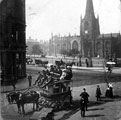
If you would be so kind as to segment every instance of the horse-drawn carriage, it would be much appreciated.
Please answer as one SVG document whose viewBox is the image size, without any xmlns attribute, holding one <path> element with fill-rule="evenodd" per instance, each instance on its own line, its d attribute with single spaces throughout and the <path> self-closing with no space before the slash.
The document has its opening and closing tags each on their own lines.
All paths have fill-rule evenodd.
<svg viewBox="0 0 121 120">
<path fill-rule="evenodd" d="M 43 67 L 47 66 L 48 62 L 49 61 L 43 61 L 39 59 L 35 59 L 35 64 L 39 65 L 37 66 L 42 66 Z"/>
<path fill-rule="evenodd" d="M 20 112 L 20 108 L 22 108 L 23 115 L 24 113 L 25 115 L 24 104 L 29 103 L 33 103 L 33 109 L 36 104 L 36 110 L 39 110 L 44 107 L 48 108 L 59 109 L 63 108 L 65 106 L 69 106 L 72 100 L 72 97 L 70 88 L 70 84 L 72 80 L 70 79 L 67 80 L 63 79 L 58 79 L 61 77 L 56 77 L 54 76 L 59 76 L 55 73 L 51 73 L 50 71 L 50 77 L 43 83 L 45 84 L 38 84 L 38 86 L 32 86 L 26 90 L 22 91 L 15 91 L 12 93 L 10 93 L 7 95 L 9 103 L 11 101 L 10 98 L 12 99 L 12 102 L 15 101 L 17 105 L 19 113 Z"/>
</svg>

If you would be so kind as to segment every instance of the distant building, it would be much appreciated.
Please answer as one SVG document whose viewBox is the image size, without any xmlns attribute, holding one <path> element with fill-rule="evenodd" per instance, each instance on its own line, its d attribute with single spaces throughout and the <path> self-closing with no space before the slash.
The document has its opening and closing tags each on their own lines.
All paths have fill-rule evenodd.
<svg viewBox="0 0 121 120">
<path fill-rule="evenodd" d="M 69 34 L 69 36 L 65 36 L 63 37 L 59 35 L 53 35 L 55 36 L 52 35 L 51 39 L 49 41 L 49 54 L 52 55 L 57 55 L 61 53 L 59 52 L 63 49 L 68 51 L 72 49 L 76 49 L 76 50 L 80 51 L 81 47 L 80 44 L 81 46 L 80 41 L 80 36 L 78 35 L 73 35 L 73 36 Z"/>
<path fill-rule="evenodd" d="M 32 55 L 32 49 L 33 45 L 38 45 L 39 44 L 40 46 L 40 42 L 37 41 L 37 39 L 32 39 L 30 36 L 26 41 L 27 48 L 27 52 L 25 52 L 29 55 Z"/>
<path fill-rule="evenodd" d="M 44 41 L 41 45 L 42 50 L 44 55 L 49 55 L 49 42 L 48 41 Z"/>
<path fill-rule="evenodd" d="M 40 53 L 40 55 L 43 54 L 47 55 L 49 52 L 49 45 L 48 41 L 40 40 L 39 42 L 37 39 L 33 39 L 30 37 L 29 37 L 26 42 L 27 46 L 27 53 L 28 55 L 32 55 L 33 54 L 32 51 L 34 45 L 39 45 L 40 48 L 43 53 Z"/>
<path fill-rule="evenodd" d="M 121 47 L 120 49 L 121 43 L 121 37 L 120 33 L 101 34 L 100 35 L 99 17 L 99 15 L 96 19 L 94 12 L 93 4 L 92 0 L 87 0 L 86 7 L 85 15 L 83 19 L 81 16 L 80 23 L 80 35 L 70 35 L 70 34 L 67 36 L 54 35 L 52 34 L 50 39 L 49 42 L 49 54 L 51 55 L 55 55 L 60 54 L 60 50 L 63 49 L 67 50 L 67 51 L 71 49 L 77 49 L 79 52 L 80 50 L 80 55 L 83 57 L 98 57 L 96 56 L 103 58 L 105 57 L 112 58 L 113 56 L 121 58 Z"/>
<path fill-rule="evenodd" d="M 25 21 L 25 0 L 1 0 L 0 3 L 0 61 L 2 73 L 2 80 L 5 81 L 15 81 L 19 78 L 22 78 L 26 76 L 26 50 L 25 33 L 25 26 L 26 28 Z"/>
</svg>

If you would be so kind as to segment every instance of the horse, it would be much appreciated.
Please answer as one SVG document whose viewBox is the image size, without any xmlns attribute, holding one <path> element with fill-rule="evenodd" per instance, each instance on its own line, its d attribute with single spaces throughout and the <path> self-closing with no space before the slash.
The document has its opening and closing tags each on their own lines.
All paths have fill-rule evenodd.
<svg viewBox="0 0 121 120">
<path fill-rule="evenodd" d="M 16 100 L 18 97 L 19 92 L 9 92 L 11 93 L 7 93 L 6 96 L 7 99 L 9 104 L 12 104 L 16 102 Z"/>
<path fill-rule="evenodd" d="M 36 103 L 36 111 L 38 109 L 38 105 L 39 95 L 40 97 L 39 93 L 38 93 L 35 91 L 31 91 L 23 93 L 21 92 L 16 92 L 11 95 L 15 97 L 13 98 L 16 102 L 18 110 L 18 113 L 21 113 L 21 109 L 22 107 L 22 111 L 23 115 L 25 115 L 24 104 L 31 103 L 33 103 L 33 110 L 34 112 L 35 105 Z"/>
</svg>

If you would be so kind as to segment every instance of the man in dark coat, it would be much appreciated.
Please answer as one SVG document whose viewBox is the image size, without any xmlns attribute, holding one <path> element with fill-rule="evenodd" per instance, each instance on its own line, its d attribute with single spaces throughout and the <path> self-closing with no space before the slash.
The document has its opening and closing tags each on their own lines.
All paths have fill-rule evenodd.
<svg viewBox="0 0 121 120">
<path fill-rule="evenodd" d="M 97 101 L 101 101 L 101 94 L 102 96 L 101 91 L 99 85 L 97 85 L 96 94 Z"/>
<path fill-rule="evenodd" d="M 30 74 L 28 75 L 29 87 L 31 87 L 32 79 L 32 75 Z"/>
<path fill-rule="evenodd" d="M 88 99 L 89 95 L 86 91 L 85 87 L 84 89 L 83 87 L 83 91 L 80 95 L 83 99 L 84 97 L 85 104 L 85 108 L 87 111 L 87 105 L 89 101 Z"/>
</svg>

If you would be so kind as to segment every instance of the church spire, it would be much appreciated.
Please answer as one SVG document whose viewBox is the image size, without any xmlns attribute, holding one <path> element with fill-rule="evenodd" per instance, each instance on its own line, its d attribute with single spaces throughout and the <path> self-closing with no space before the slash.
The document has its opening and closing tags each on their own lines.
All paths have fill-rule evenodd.
<svg viewBox="0 0 121 120">
<path fill-rule="evenodd" d="M 90 17 L 90 16 L 94 17 L 94 12 L 93 1 L 91 0 L 87 0 L 86 6 L 86 10 L 85 17 Z"/>
</svg>

